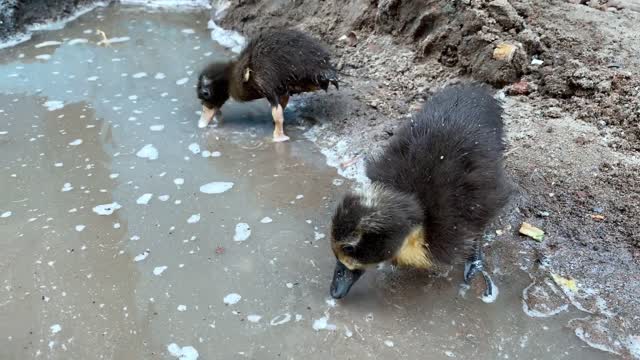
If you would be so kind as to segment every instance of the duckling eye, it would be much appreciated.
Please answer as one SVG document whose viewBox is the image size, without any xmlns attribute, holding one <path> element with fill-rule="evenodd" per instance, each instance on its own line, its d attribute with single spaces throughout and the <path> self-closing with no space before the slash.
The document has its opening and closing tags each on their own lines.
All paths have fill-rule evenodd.
<svg viewBox="0 0 640 360">
<path fill-rule="evenodd" d="M 355 251 L 355 246 L 349 244 L 342 246 L 342 250 L 345 255 L 352 255 Z"/>
</svg>

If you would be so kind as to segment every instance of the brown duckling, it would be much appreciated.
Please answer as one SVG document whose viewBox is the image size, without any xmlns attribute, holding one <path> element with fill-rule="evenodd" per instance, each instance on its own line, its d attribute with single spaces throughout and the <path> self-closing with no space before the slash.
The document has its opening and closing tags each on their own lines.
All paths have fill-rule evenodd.
<svg viewBox="0 0 640 360">
<path fill-rule="evenodd" d="M 318 41 L 299 31 L 293 30 L 273 30 L 263 32 L 249 42 L 238 58 L 232 61 L 214 63 L 207 66 L 199 76 L 197 90 L 198 97 L 203 105 L 202 115 L 199 122 L 199 127 L 206 127 L 219 112 L 223 104 L 231 97 L 235 100 L 244 102 L 264 98 L 270 103 L 275 127 L 272 139 L 277 142 L 289 140 L 283 129 L 284 112 L 290 96 L 298 93 L 315 91 L 322 89 L 326 91 L 331 83 L 338 89 L 337 71 L 330 61 L 330 55 Z"/>
<path fill-rule="evenodd" d="M 507 202 L 511 191 L 503 171 L 503 126 L 501 105 L 483 85 L 467 84 L 446 87 L 432 96 L 421 111 L 399 129 L 381 154 L 366 161 L 366 173 L 373 183 L 360 193 L 347 193 L 335 210 L 331 227 L 331 245 L 337 261 L 330 290 L 332 298 L 343 298 L 367 268 L 389 260 L 396 265 L 427 269 L 439 264 L 447 264 L 466 258 L 464 278 L 466 284 L 478 273 L 482 274 L 486 283 L 485 296 L 491 296 L 494 286 L 484 268 L 480 241 L 485 229 Z"/>
</svg>

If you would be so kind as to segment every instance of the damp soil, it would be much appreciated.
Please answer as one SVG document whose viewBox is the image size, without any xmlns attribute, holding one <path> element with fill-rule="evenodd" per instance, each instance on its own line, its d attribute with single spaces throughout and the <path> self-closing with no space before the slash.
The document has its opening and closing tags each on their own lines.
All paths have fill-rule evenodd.
<svg viewBox="0 0 640 360">
<path fill-rule="evenodd" d="M 33 34 L 32 40 L 0 52 L 0 158 L 2 166 L 0 204 L 0 358 L 97 359 L 169 359 L 198 353 L 200 359 L 308 359 L 419 358 L 602 359 L 614 356 L 597 349 L 607 318 L 590 319 L 598 312 L 620 312 L 624 305 L 611 311 L 605 298 L 583 286 L 576 293 L 549 276 L 549 263 L 532 242 L 516 238 L 514 226 L 526 215 L 542 227 L 533 208 L 523 215 L 516 203 L 486 234 L 489 270 L 500 291 L 495 303 L 481 301 L 479 282 L 465 292 L 460 291 L 461 268 L 443 269 L 437 273 L 383 269 L 366 274 L 344 301 L 331 301 L 327 293 L 334 263 L 328 244 L 328 224 L 333 204 L 354 184 L 326 164 L 330 151 L 307 139 L 314 138 L 323 147 L 345 140 L 332 134 L 322 115 L 348 118 L 368 94 L 364 80 L 347 80 L 345 92 L 296 98 L 285 115 L 291 142 L 272 144 L 269 106 L 262 102 L 224 107 L 224 123 L 204 130 L 196 128 L 199 107 L 194 95 L 197 71 L 208 61 L 232 55 L 211 41 L 206 28 L 209 12 L 153 12 L 115 5 L 85 14 L 61 30 Z M 96 29 L 124 41 L 98 47 Z M 509 127 L 524 130 L 517 113 L 508 112 Z M 570 131 L 559 125 L 548 136 Z M 368 110 L 354 113 L 361 117 L 375 114 Z M 358 131 L 347 137 L 357 144 Z M 626 171 L 614 164 L 609 171 Z M 515 176 L 523 169 L 511 167 Z"/>
</svg>

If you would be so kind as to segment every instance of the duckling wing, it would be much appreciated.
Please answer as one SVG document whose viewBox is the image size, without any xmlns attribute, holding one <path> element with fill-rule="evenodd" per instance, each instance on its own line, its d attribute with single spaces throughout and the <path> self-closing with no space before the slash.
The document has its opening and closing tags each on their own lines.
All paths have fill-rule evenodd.
<svg viewBox="0 0 640 360">
<path fill-rule="evenodd" d="M 336 68 L 330 63 L 330 54 L 318 41 L 301 32 L 293 30 L 277 30 L 262 33 L 251 41 L 240 57 L 245 61 L 246 66 L 252 70 L 251 75 L 259 91 L 270 101 L 276 101 L 279 96 L 321 89 L 327 90 L 330 83 L 337 87 L 338 78 Z"/>
</svg>

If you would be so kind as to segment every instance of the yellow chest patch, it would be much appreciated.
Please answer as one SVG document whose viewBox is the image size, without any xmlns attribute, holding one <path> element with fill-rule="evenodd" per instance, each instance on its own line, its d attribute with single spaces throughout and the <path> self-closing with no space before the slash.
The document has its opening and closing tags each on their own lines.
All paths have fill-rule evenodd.
<svg viewBox="0 0 640 360">
<path fill-rule="evenodd" d="M 404 266 L 425 269 L 433 267 L 433 262 L 428 248 L 426 244 L 424 231 L 422 225 L 414 229 L 405 239 L 401 248 L 393 259 L 393 263 L 399 266 Z"/>
</svg>

